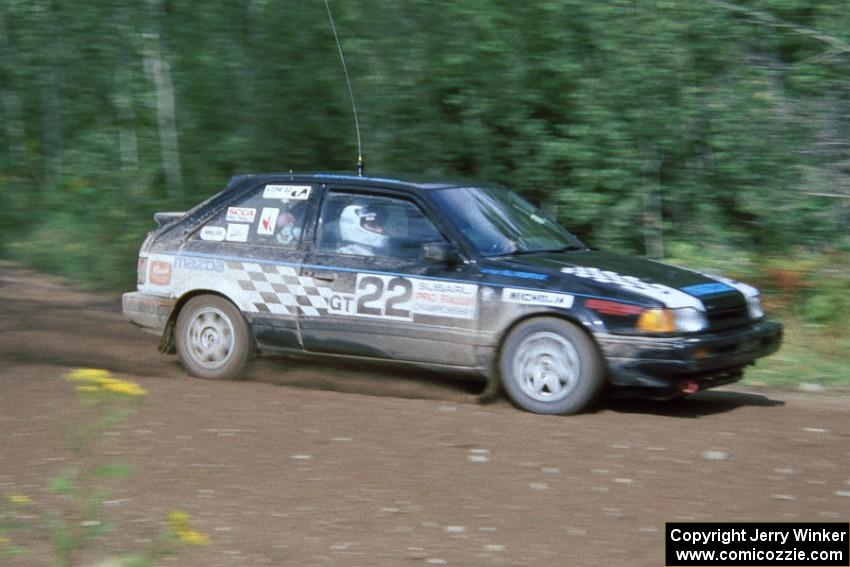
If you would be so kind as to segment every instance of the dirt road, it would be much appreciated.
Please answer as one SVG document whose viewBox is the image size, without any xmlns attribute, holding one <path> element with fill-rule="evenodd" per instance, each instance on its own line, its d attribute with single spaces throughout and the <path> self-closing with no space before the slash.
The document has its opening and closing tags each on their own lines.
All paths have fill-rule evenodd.
<svg viewBox="0 0 850 567">
<path fill-rule="evenodd" d="M 473 401 L 479 384 L 408 371 L 384 371 L 261 360 L 254 367 L 251 381 L 217 383 L 188 378 L 175 359 L 156 353 L 157 337 L 143 334 L 123 321 L 117 296 L 102 297 L 68 290 L 61 282 L 0 265 L 0 494 L 21 493 L 49 502 L 45 481 L 76 458 L 67 447 L 67 430 L 75 415 L 75 392 L 60 376 L 72 366 L 102 367 L 141 384 L 150 394 L 140 410 L 112 432 L 108 451 L 131 464 L 136 474 L 114 486 L 106 508 L 119 527 L 98 548 L 104 551 L 141 545 L 159 529 L 168 510 L 184 509 L 213 540 L 167 564 L 196 566 L 233 566 L 574 565 L 663 565 L 663 522 L 676 520 L 741 521 L 850 520 L 850 396 L 841 393 L 811 394 L 733 387 L 674 403 L 607 401 L 594 412 L 564 419 L 523 414 L 504 401 L 482 406 Z M 37 533 L 24 540 L 29 551 L 11 564 L 45 565 L 49 545 Z"/>
</svg>

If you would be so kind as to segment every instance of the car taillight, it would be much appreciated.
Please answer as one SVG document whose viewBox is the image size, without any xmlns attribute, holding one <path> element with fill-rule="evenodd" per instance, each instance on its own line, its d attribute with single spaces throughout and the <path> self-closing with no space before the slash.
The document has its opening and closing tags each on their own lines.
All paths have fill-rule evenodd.
<svg viewBox="0 0 850 567">
<path fill-rule="evenodd" d="M 147 265 L 147 257 L 138 257 L 137 278 L 137 284 L 141 285 L 145 283 L 146 279 Z"/>
</svg>

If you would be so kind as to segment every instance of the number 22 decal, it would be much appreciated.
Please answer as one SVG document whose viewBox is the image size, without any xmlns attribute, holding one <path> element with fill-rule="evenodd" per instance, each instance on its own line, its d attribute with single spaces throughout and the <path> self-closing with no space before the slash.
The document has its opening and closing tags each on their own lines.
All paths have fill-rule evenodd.
<svg viewBox="0 0 850 567">
<path fill-rule="evenodd" d="M 356 315 L 411 320 L 412 316 L 410 305 L 413 290 L 412 282 L 405 278 L 393 276 L 363 275 L 358 275 L 356 290 Z"/>
</svg>

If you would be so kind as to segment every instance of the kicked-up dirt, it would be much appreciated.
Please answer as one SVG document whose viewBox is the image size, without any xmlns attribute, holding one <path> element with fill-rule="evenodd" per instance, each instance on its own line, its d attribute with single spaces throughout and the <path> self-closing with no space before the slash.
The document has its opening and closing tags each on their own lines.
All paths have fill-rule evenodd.
<svg viewBox="0 0 850 567">
<path fill-rule="evenodd" d="M 734 386 L 673 402 L 604 401 L 592 412 L 572 417 L 543 417 L 520 412 L 503 399 L 484 406 L 474 400 L 482 384 L 418 371 L 347 367 L 268 359 L 256 360 L 248 382 L 210 382 L 187 377 L 175 358 L 157 353 L 157 337 L 140 332 L 122 319 L 119 296 L 99 296 L 75 291 L 62 282 L 0 263 L 0 495 L 27 494 L 31 505 L 0 504 L 23 523 L 40 526 L 48 509 L 68 509 L 68 499 L 48 491 L 49 480 L 65 469 L 111 459 L 129 464 L 134 472 L 127 480 L 108 480 L 103 512 L 116 527 L 91 545 L 79 564 L 89 565 L 117 551 L 144 548 L 162 530 L 170 510 L 188 512 L 193 526 L 210 536 L 210 544 L 187 549 L 164 564 L 195 566 L 393 566 L 416 565 L 504 566 L 663 565 L 665 521 L 849 521 L 850 505 L 850 396 L 840 393 L 809 394 Z M 149 393 L 135 414 L 108 431 L 94 456 L 80 457 L 70 443 L 83 415 L 73 386 L 61 376 L 74 367 L 105 368 L 144 387 Z M 7 563 L 24 566 L 49 565 L 51 549 L 47 529 L 16 529 L 5 534 L 25 550 Z"/>
</svg>

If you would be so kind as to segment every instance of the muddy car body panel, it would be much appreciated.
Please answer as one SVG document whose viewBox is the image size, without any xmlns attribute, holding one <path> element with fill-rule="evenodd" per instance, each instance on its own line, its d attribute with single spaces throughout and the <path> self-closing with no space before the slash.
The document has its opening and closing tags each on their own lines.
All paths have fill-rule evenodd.
<svg viewBox="0 0 850 567">
<path fill-rule="evenodd" d="M 506 335 L 523 322 L 540 317 L 556 317 L 585 329 L 604 360 L 607 382 L 625 393 L 667 397 L 740 379 L 742 367 L 775 351 L 781 342 L 782 326 L 763 319 L 756 289 L 740 283 L 639 258 L 591 250 L 525 203 L 505 190 L 466 181 L 433 182 L 330 174 L 272 174 L 234 177 L 225 190 L 185 213 L 162 215 L 140 251 L 138 291 L 125 295 L 124 310 L 132 322 L 168 335 L 181 308 L 189 298 L 205 293 L 225 297 L 243 313 L 260 352 L 359 357 L 457 369 L 492 376 Z M 526 230 L 537 236 L 512 240 L 474 228 L 504 226 L 505 232 Z M 500 219 L 512 206 L 522 210 L 522 226 L 512 227 L 512 218 Z M 673 319 L 647 332 L 644 318 L 656 315 Z M 370 234 L 361 229 L 379 219 L 383 226 Z M 551 250 L 543 245 L 550 236 L 564 246 Z M 377 253 L 362 253 L 366 243 L 380 245 Z M 353 241 L 352 230 L 360 230 L 366 240 Z"/>
</svg>

